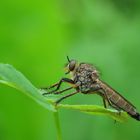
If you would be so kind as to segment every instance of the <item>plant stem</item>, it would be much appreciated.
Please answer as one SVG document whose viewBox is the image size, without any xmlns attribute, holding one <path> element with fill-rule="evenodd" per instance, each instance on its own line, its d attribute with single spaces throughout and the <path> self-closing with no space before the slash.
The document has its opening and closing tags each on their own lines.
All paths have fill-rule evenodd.
<svg viewBox="0 0 140 140">
<path fill-rule="evenodd" d="M 54 112 L 53 115 L 54 113 L 54 119 L 56 127 L 57 133 L 57 140 L 62 140 L 62 137 L 60 125 L 58 112 Z"/>
</svg>

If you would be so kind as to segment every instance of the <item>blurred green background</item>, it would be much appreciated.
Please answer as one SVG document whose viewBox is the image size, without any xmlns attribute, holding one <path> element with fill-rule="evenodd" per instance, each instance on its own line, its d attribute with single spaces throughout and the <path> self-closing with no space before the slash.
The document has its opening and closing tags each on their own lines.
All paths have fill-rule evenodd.
<svg viewBox="0 0 140 140">
<path fill-rule="evenodd" d="M 0 3 L 0 62 L 12 64 L 19 70 L 37 87 L 50 85 L 54 83 L 64 76 L 63 66 L 67 62 L 66 55 L 81 62 L 89 62 L 94 64 L 99 70 L 101 74 L 101 79 L 105 81 L 133 103 L 138 109 L 140 112 L 140 85 L 140 61 L 140 0 L 59 0 L 35 1 L 31 0 L 17 1 L 2 1 Z M 52 113 L 46 110 L 20 92 L 0 84 L 0 140 L 56 140 L 56 130 Z M 108 140 L 133 140 L 140 140 L 140 122 L 131 119 L 126 123 L 116 123 L 115 125 L 113 120 L 107 117 L 99 116 L 91 116 L 78 112 L 67 110 L 61 110 L 59 112 L 62 131 L 63 136 L 63 140 L 97 140 L 101 139 Z M 64 103 L 75 104 L 95 104 L 102 105 L 102 99 L 96 95 L 88 95 L 78 94 L 64 101 Z"/>
</svg>

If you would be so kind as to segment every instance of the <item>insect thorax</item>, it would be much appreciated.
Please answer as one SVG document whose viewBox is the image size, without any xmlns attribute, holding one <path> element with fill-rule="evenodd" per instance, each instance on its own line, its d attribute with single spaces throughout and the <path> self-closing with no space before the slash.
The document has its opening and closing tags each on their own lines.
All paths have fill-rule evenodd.
<svg viewBox="0 0 140 140">
<path fill-rule="evenodd" d="M 73 79 L 76 85 L 79 85 L 78 88 L 82 93 L 88 93 L 91 89 L 93 87 L 93 83 L 95 82 L 94 80 L 98 78 L 98 75 L 96 70 L 93 66 L 89 64 L 81 63 L 77 68 L 74 73 L 73 75 Z"/>
</svg>

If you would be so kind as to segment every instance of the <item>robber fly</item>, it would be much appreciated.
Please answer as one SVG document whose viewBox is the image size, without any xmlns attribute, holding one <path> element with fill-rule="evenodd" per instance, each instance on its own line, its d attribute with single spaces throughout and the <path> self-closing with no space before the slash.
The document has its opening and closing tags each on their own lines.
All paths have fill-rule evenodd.
<svg viewBox="0 0 140 140">
<path fill-rule="evenodd" d="M 60 94 L 68 90 L 75 89 L 75 92 L 73 92 L 69 94 L 62 97 L 56 101 L 56 105 L 57 104 L 64 99 L 69 97 L 78 93 L 89 94 L 95 94 L 95 93 L 99 95 L 103 98 L 104 107 L 106 108 L 107 106 L 107 104 L 112 107 L 119 111 L 122 110 L 126 112 L 132 117 L 140 121 L 140 114 L 136 111 L 136 107 L 126 99 L 113 89 L 107 84 L 101 80 L 100 80 L 98 71 L 97 70 L 93 65 L 86 63 L 79 63 L 75 60 L 70 60 L 68 56 L 67 55 L 68 63 L 66 66 L 66 70 L 67 70 L 66 74 L 68 74 L 70 73 L 72 77 L 71 79 L 66 78 L 62 78 L 59 82 L 45 89 L 51 89 L 55 87 L 56 87 L 55 89 L 50 92 L 46 93 L 45 93 L 42 95 L 49 94 Z M 71 85 L 70 87 L 60 91 L 57 91 L 61 88 L 60 87 L 63 82 L 68 83 Z"/>
</svg>

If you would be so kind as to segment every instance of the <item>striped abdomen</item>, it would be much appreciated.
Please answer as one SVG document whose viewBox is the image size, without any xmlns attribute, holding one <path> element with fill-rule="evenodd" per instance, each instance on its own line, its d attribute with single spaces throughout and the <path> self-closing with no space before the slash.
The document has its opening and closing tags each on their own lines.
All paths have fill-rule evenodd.
<svg viewBox="0 0 140 140">
<path fill-rule="evenodd" d="M 98 83 L 103 91 L 106 95 L 109 101 L 111 102 L 113 108 L 115 106 L 117 108 L 121 109 L 125 111 L 132 117 L 138 120 L 140 120 L 140 114 L 138 113 L 137 112 L 135 106 L 133 105 L 127 100 L 117 92 L 105 83 L 101 81 L 98 81 Z"/>
</svg>

